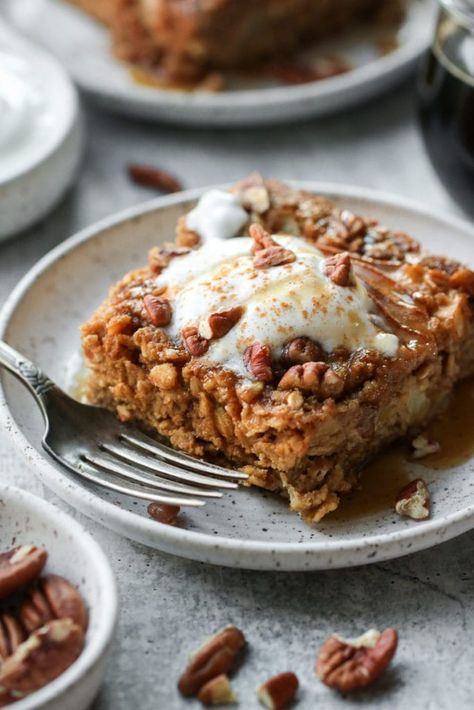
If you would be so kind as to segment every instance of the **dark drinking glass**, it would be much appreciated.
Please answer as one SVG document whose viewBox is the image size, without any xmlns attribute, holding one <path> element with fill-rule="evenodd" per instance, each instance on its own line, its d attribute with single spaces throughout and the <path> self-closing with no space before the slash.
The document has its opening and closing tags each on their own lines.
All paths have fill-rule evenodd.
<svg viewBox="0 0 474 710">
<path fill-rule="evenodd" d="M 432 47 L 421 63 L 418 88 L 420 118 L 426 147 L 432 163 L 448 191 L 467 211 L 474 215 L 474 0 L 442 0 Z"/>
</svg>

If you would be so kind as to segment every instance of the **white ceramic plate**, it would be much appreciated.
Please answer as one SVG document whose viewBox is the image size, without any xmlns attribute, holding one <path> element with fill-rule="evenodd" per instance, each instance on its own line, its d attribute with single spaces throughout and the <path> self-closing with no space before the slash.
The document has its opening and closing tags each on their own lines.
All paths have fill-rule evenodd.
<svg viewBox="0 0 474 710">
<path fill-rule="evenodd" d="M 186 557 L 224 565 L 250 568 L 299 570 L 349 566 L 398 556 L 439 543 L 474 526 L 473 461 L 449 470 L 423 473 L 430 480 L 435 509 L 432 519 L 418 523 L 400 519 L 390 510 L 360 517 L 345 523 L 327 520 L 314 528 L 302 523 L 278 497 L 256 490 L 241 489 L 202 509 L 184 512 L 182 527 L 163 526 L 148 518 L 145 504 L 131 501 L 84 484 L 56 466 L 43 452 L 40 445 L 42 429 L 41 418 L 28 393 L 9 376 L 5 374 L 0 395 L 0 418 L 9 429 L 13 439 L 44 483 L 82 512 L 120 533 L 151 546 Z M 79 346 L 78 328 L 102 300 L 108 288 L 129 269 L 144 263 L 149 246 L 172 238 L 177 218 L 202 191 L 193 191 L 155 200 L 105 220 L 70 239 L 45 256 L 21 281 L 8 300 L 0 316 L 0 336 L 35 362 L 64 388 L 71 382 L 71 370 L 77 369 Z M 444 252 L 473 266 L 474 229 L 456 218 L 437 216 L 404 200 L 354 188 L 303 182 L 302 187 L 331 197 L 359 213 L 373 215 L 389 226 L 410 232 L 436 253 Z"/>
<path fill-rule="evenodd" d="M 117 619 L 117 593 L 113 574 L 108 561 L 101 549 L 88 533 L 72 518 L 54 506 L 35 496 L 12 486 L 0 486 L 0 530 L 1 552 L 21 544 L 34 544 L 47 548 L 48 556 L 45 572 L 58 574 L 65 577 L 78 587 L 86 602 L 89 613 L 89 623 L 84 650 L 74 664 L 55 680 L 15 705 L 18 710 L 85 710 L 95 697 L 105 674 L 105 662 L 109 653 Z"/>
<path fill-rule="evenodd" d="M 339 54 L 349 59 L 354 69 L 346 74 L 322 81 L 298 86 L 243 85 L 218 93 L 167 91 L 141 86 L 131 79 L 128 68 L 112 57 L 108 33 L 100 26 L 62 0 L 3 0 L 3 13 L 14 25 L 44 45 L 59 57 L 82 89 L 107 108 L 134 116 L 191 125 L 252 125 L 275 122 L 280 122 L 338 111 L 390 88 L 408 74 L 421 54 L 427 49 L 432 31 L 434 0 L 410 0 L 408 16 L 398 33 L 399 48 L 385 56 L 380 56 L 375 47 L 376 34 L 372 31 L 360 32 L 341 38 L 319 49 L 320 55 Z"/>
</svg>

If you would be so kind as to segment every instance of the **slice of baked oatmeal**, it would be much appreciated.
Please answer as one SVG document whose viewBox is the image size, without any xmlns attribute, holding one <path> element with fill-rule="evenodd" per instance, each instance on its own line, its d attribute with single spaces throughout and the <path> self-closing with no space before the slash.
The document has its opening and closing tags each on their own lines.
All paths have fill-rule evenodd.
<svg viewBox="0 0 474 710">
<path fill-rule="evenodd" d="M 122 419 L 133 419 L 169 438 L 172 445 L 196 456 L 223 456 L 232 464 L 250 473 L 250 483 L 286 495 L 291 508 L 313 523 L 337 507 L 340 495 L 351 490 L 364 463 L 391 441 L 423 427 L 445 403 L 456 381 L 474 372 L 474 272 L 447 258 L 428 255 L 409 235 L 383 227 L 376 220 L 339 208 L 327 199 L 251 175 L 228 192 L 214 190 L 204 195 L 193 210 L 179 220 L 176 242 L 151 248 L 148 265 L 126 275 L 82 329 L 85 358 L 90 368 L 89 399 L 115 410 Z"/>
<path fill-rule="evenodd" d="M 209 72 L 235 70 L 252 70 L 269 61 L 281 61 L 303 48 L 309 43 L 335 35 L 359 23 L 378 23 L 396 25 L 402 18 L 406 0 L 336 0 L 262 0 L 244 3 L 240 0 L 109 0 L 68 0 L 106 21 L 111 27 L 116 54 L 122 59 L 152 68 L 160 68 L 168 79 L 179 82 L 197 81 Z"/>
</svg>

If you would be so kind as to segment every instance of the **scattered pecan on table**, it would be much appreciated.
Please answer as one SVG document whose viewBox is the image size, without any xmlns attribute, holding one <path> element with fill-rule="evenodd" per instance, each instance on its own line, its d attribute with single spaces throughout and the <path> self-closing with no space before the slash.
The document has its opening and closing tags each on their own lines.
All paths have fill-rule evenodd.
<svg viewBox="0 0 474 710">
<path fill-rule="evenodd" d="M 238 657 L 245 645 L 245 638 L 241 631 L 235 626 L 228 626 L 205 642 L 191 657 L 187 667 L 178 682 L 178 688 L 183 696 L 196 696 L 206 684 L 219 676 L 228 674 L 234 667 Z"/>
<path fill-rule="evenodd" d="M 183 187 L 180 181 L 172 175 L 166 171 L 149 165 L 135 164 L 130 164 L 127 168 L 129 177 L 137 184 L 148 187 L 167 193 L 173 193 L 181 191 Z"/>
<path fill-rule="evenodd" d="M 367 686 L 374 682 L 388 666 L 396 651 L 398 640 L 397 632 L 392 628 L 387 628 L 381 633 L 374 630 L 370 630 L 357 639 L 346 640 L 334 634 L 327 639 L 321 648 L 316 663 L 316 672 L 323 683 L 332 688 L 344 692 Z"/>
<path fill-rule="evenodd" d="M 270 710 L 283 710 L 289 706 L 295 698 L 299 685 L 298 677 L 292 672 L 283 672 L 270 678 L 257 689 L 257 694 L 258 698 L 263 705 Z"/>
</svg>

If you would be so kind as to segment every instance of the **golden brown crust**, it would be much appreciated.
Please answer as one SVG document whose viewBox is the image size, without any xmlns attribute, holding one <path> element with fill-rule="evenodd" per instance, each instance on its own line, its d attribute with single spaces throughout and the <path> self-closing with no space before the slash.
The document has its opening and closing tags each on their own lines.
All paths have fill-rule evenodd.
<svg viewBox="0 0 474 710">
<path fill-rule="evenodd" d="M 474 321 L 472 305 L 473 273 L 455 262 L 420 254 L 420 245 L 407 235 L 383 228 L 374 221 L 335 207 L 328 199 L 301 192 L 272 181 L 263 182 L 255 176 L 249 180 L 267 193 L 268 209 L 258 213 L 248 203 L 249 223 L 258 222 L 270 232 L 288 231 L 314 241 L 318 247 L 331 253 L 350 252 L 358 277 L 365 282 L 380 315 L 401 340 L 398 355 L 389 359 L 374 351 L 347 352 L 343 347 L 317 356 L 322 360 L 304 371 L 306 362 L 288 361 L 288 349 L 280 362 L 273 362 L 273 375 L 263 381 L 250 381 L 215 366 L 204 357 L 193 357 L 181 342 L 170 342 L 164 330 L 152 324 L 143 305 L 145 295 L 163 296 L 163 289 L 156 291 L 155 280 L 161 257 L 154 250 L 150 265 L 127 274 L 82 330 L 84 352 L 92 373 L 89 384 L 91 399 L 116 410 L 122 419 L 134 418 L 169 438 L 173 445 L 195 455 L 223 456 L 249 473 L 251 484 L 284 493 L 289 499 L 291 508 L 313 523 L 338 506 L 339 495 L 350 490 L 363 463 L 390 441 L 420 427 L 444 404 L 456 380 L 474 372 Z M 183 220 L 179 220 L 177 242 L 191 242 Z M 240 195 L 249 188 L 248 179 L 233 188 Z M 291 379 L 288 368 L 300 368 Z"/>
</svg>

